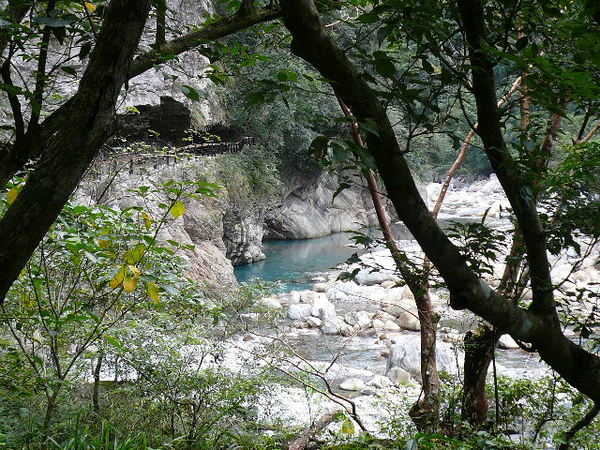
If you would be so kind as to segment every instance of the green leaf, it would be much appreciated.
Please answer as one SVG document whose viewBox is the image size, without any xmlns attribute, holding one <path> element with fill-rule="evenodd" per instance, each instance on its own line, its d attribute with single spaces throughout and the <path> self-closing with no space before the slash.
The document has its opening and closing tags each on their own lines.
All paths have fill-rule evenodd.
<svg viewBox="0 0 600 450">
<path fill-rule="evenodd" d="M 115 347 L 120 350 L 123 348 L 123 347 L 119 340 L 112 336 L 108 335 L 105 334 L 104 337 L 105 340 L 111 345 Z"/>
<path fill-rule="evenodd" d="M 393 63 L 389 60 L 385 60 L 375 60 L 375 69 L 379 75 L 384 76 L 382 77 L 390 78 L 394 77 L 395 73 L 396 73 L 396 69 Z"/>
<path fill-rule="evenodd" d="M 182 85 L 180 89 L 181 89 L 182 93 L 188 98 L 193 101 L 200 101 L 200 95 L 197 90 L 193 87 L 188 85 Z"/>
<path fill-rule="evenodd" d="M 153 282 L 148 282 L 146 286 L 147 286 L 147 292 L 149 297 L 153 302 L 157 304 L 160 303 L 159 293 L 159 289 L 157 285 Z"/>
<path fill-rule="evenodd" d="M 116 289 L 123 281 L 125 276 L 126 270 L 125 266 L 123 266 L 115 276 L 110 280 L 109 285 L 112 289 Z"/>
<path fill-rule="evenodd" d="M 171 215 L 176 219 L 183 215 L 185 213 L 186 209 L 184 204 L 180 201 L 176 201 L 173 205 L 170 210 Z"/>
<path fill-rule="evenodd" d="M 124 257 L 126 263 L 129 264 L 134 265 L 140 262 L 144 255 L 146 251 L 145 244 L 138 244 L 132 249 L 126 251 Z"/>
<path fill-rule="evenodd" d="M 17 188 L 13 188 L 7 193 L 6 197 L 6 201 L 10 206 L 15 201 L 18 196 L 20 192 Z"/>
<path fill-rule="evenodd" d="M 76 69 L 74 67 L 68 66 L 65 66 L 61 67 L 61 69 L 62 71 L 70 75 L 75 76 L 77 75 Z"/>
<path fill-rule="evenodd" d="M 355 432 L 355 427 L 352 421 L 351 420 L 348 420 L 344 421 L 341 428 L 341 432 L 346 434 L 353 435 Z"/>
<path fill-rule="evenodd" d="M 135 290 L 137 286 L 138 278 L 134 277 L 126 277 L 123 282 L 123 288 L 125 292 L 130 293 L 134 291 Z"/>
</svg>

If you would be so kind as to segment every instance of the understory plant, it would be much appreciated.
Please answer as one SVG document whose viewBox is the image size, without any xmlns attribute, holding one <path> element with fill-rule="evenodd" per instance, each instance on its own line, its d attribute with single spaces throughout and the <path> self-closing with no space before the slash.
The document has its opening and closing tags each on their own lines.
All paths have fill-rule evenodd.
<svg viewBox="0 0 600 450">
<path fill-rule="evenodd" d="M 202 182 L 193 183 L 169 181 L 158 187 L 143 186 L 134 190 L 143 205 L 120 209 L 69 203 L 36 251 L 0 308 L 0 443 L 9 448 L 154 448 L 167 445 L 172 448 L 214 448 L 218 441 L 239 441 L 254 433 L 249 431 L 262 373 L 242 374 L 236 366 L 225 366 L 223 342 L 235 328 L 228 323 L 238 318 L 240 309 L 247 308 L 261 289 L 206 297 L 198 283 L 186 277 L 182 252 L 187 247 L 173 240 L 159 241 L 160 232 L 185 215 L 187 200 L 202 196 L 214 196 L 216 186 Z M 11 203 L 19 193 L 19 184 L 15 182 L 6 201 Z"/>
</svg>

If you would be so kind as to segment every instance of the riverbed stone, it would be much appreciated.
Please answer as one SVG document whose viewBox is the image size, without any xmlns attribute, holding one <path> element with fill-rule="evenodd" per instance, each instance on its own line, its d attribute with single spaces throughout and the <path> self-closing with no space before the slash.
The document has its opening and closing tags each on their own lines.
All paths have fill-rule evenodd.
<svg viewBox="0 0 600 450">
<path fill-rule="evenodd" d="M 397 323 L 392 320 L 386 320 L 384 323 L 384 327 L 386 330 L 393 331 L 399 331 L 401 328 Z"/>
<path fill-rule="evenodd" d="M 381 304 L 383 311 L 391 315 L 396 318 L 400 317 L 403 313 L 407 312 L 413 312 L 416 314 L 417 310 L 414 301 L 402 300 L 391 302 L 383 301 Z"/>
<path fill-rule="evenodd" d="M 380 282 L 380 286 L 386 289 L 390 289 L 395 287 L 397 283 L 391 280 L 387 280 L 381 283 Z"/>
<path fill-rule="evenodd" d="M 307 318 L 306 321 L 312 329 L 313 328 L 319 328 L 322 326 L 323 322 L 319 318 L 310 316 L 310 317 Z"/>
<path fill-rule="evenodd" d="M 262 306 L 273 309 L 280 309 L 282 306 L 280 302 L 276 299 L 271 297 L 265 297 L 261 299 L 260 299 L 258 303 Z"/>
<path fill-rule="evenodd" d="M 371 269 L 362 269 L 356 274 L 355 279 L 356 283 L 365 286 L 370 286 L 379 285 L 386 281 L 394 281 L 391 278 L 393 274 L 387 271 L 383 271 Z"/>
<path fill-rule="evenodd" d="M 372 386 L 378 389 L 382 389 L 384 388 L 391 387 L 392 385 L 392 381 L 388 377 L 380 375 L 376 375 L 371 379 L 367 382 L 367 386 Z"/>
<path fill-rule="evenodd" d="M 359 329 L 363 329 L 368 328 L 371 324 L 371 318 L 369 313 L 365 311 L 358 311 L 356 312 L 351 312 L 347 314 L 344 318 L 349 325 L 358 327 Z"/>
<path fill-rule="evenodd" d="M 385 295 L 383 299 L 382 298 L 382 303 L 399 303 L 403 301 L 404 295 L 404 291 L 406 290 L 406 286 L 395 286 L 397 287 L 386 288 Z M 396 285 L 396 283 L 393 284 Z"/>
<path fill-rule="evenodd" d="M 340 389 L 346 390 L 349 391 L 360 391 L 366 388 L 366 385 L 364 381 L 359 378 L 352 377 L 354 378 L 349 378 L 345 380 L 339 385 Z"/>
<path fill-rule="evenodd" d="M 405 385 L 411 383 L 411 374 L 407 371 L 399 367 L 393 367 L 388 371 L 387 376 L 392 383 L 397 386 Z"/>
<path fill-rule="evenodd" d="M 390 320 L 395 320 L 395 317 L 392 315 L 384 311 L 378 311 L 373 315 L 373 319 L 377 319 L 382 321 L 384 322 Z"/>
<path fill-rule="evenodd" d="M 321 293 L 316 293 L 313 299 L 311 311 L 311 316 L 318 317 L 324 320 L 322 316 L 323 315 L 331 316 L 330 315 L 336 316 L 336 309 L 334 305 L 328 300 L 325 294 Z"/>
<path fill-rule="evenodd" d="M 369 328 L 361 330 L 357 333 L 358 336 L 363 337 L 370 337 L 368 338 L 376 337 L 377 335 L 377 330 L 371 327 L 369 327 Z"/>
<path fill-rule="evenodd" d="M 378 329 L 384 329 L 385 327 L 385 322 L 379 319 L 373 319 L 372 324 L 373 328 Z"/>
<path fill-rule="evenodd" d="M 515 340 L 509 335 L 505 334 L 500 337 L 498 344 L 499 348 L 504 349 L 518 349 L 519 347 Z"/>
<path fill-rule="evenodd" d="M 301 303 L 301 293 L 298 291 L 291 291 L 288 297 L 288 303 L 291 305 L 297 304 Z"/>
<path fill-rule="evenodd" d="M 414 315 L 416 314 L 406 311 L 398 317 L 398 325 L 402 328 L 406 330 L 413 331 L 420 331 L 421 327 L 419 319 Z"/>
<path fill-rule="evenodd" d="M 386 374 L 394 367 L 399 367 L 411 374 L 417 380 L 421 380 L 420 367 L 420 335 L 411 334 L 407 335 L 398 335 L 393 338 L 386 369 Z M 451 345 L 441 341 L 437 341 L 436 346 L 436 358 L 438 369 L 453 374 L 457 374 L 457 360 Z"/>
<path fill-rule="evenodd" d="M 317 283 L 313 286 L 313 290 L 318 293 L 324 293 L 328 290 L 328 286 L 327 283 L 321 282 L 322 283 Z"/>
<path fill-rule="evenodd" d="M 321 330 L 324 334 L 329 335 L 341 334 L 345 335 L 349 335 L 354 331 L 352 326 L 348 325 L 341 316 L 337 316 L 335 312 L 335 307 L 333 310 L 329 308 L 321 308 L 319 317 L 322 322 Z"/>
<path fill-rule="evenodd" d="M 311 314 L 312 305 L 303 303 L 298 304 L 292 304 L 289 308 L 288 313 L 288 317 L 292 320 L 304 320 L 308 318 Z"/>
<path fill-rule="evenodd" d="M 372 395 L 377 395 L 377 391 L 375 388 L 367 386 L 368 387 L 366 387 L 360 391 L 361 395 L 371 396 Z"/>
<path fill-rule="evenodd" d="M 301 294 L 301 299 L 303 303 L 313 304 L 314 300 L 315 300 L 316 294 L 314 291 L 302 291 Z"/>
</svg>

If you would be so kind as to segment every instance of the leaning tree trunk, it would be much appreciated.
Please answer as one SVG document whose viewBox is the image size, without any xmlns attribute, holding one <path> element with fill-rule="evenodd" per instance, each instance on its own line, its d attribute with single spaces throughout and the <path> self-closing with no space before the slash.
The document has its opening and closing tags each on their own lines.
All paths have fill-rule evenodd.
<svg viewBox="0 0 600 450">
<path fill-rule="evenodd" d="M 150 0 L 112 0 L 107 9 L 103 26 L 78 90 L 67 108 L 65 125 L 51 138 L 39 163 L 28 179 L 24 188 L 2 218 L 0 226 L 0 299 L 4 299 L 9 288 L 71 195 L 85 171 L 114 128 L 115 106 L 119 94 L 124 83 L 150 9 Z M 46 143 L 37 142 L 39 146 Z"/>
<path fill-rule="evenodd" d="M 417 190 L 412 174 L 394 133 L 392 125 L 377 94 L 329 34 L 312 0 L 280 0 L 285 24 L 292 34 L 291 51 L 309 62 L 329 81 L 336 93 L 348 104 L 359 121 L 371 120 L 377 132 L 366 134 L 367 147 L 374 159 L 387 193 L 400 217 L 445 281 L 450 292 L 450 305 L 455 309 L 468 309 L 515 338 L 532 344 L 543 359 L 572 385 L 595 401 L 600 402 L 600 358 L 577 345 L 563 334 L 554 301 L 546 251 L 544 230 L 532 199 L 521 194 L 531 188 L 517 164 L 508 151 L 502 135 L 497 108 L 492 63 L 485 51 L 481 49 L 482 35 L 485 30 L 481 3 L 475 0 L 459 0 L 458 4 L 471 49 L 469 56 L 474 67 L 473 80 L 481 136 L 486 154 L 497 174 L 519 222 L 527 255 L 533 293 L 532 305 L 527 309 L 521 308 L 490 287 L 468 267 L 462 254 L 450 241 L 431 214 Z"/>
<path fill-rule="evenodd" d="M 406 264 L 397 245 L 382 202 L 377 181 L 374 172 L 367 168 L 365 176 L 376 214 L 386 242 L 398 270 L 414 296 L 421 328 L 420 335 L 421 340 L 420 367 L 423 388 L 422 395 L 413 406 L 410 411 L 410 415 L 419 431 L 432 433 L 437 431 L 439 424 L 440 382 L 436 359 L 437 323 L 439 319 L 433 308 L 429 294 L 429 288 L 426 275 L 420 277 L 412 273 Z M 351 130 L 355 143 L 361 147 L 365 147 L 356 122 L 351 122 Z M 338 101 L 346 117 L 352 118 L 352 112 L 338 95 Z"/>
</svg>

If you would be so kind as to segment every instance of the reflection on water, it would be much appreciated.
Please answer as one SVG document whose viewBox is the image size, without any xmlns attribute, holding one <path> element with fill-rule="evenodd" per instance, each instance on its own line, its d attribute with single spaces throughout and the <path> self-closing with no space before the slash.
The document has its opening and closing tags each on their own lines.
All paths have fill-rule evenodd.
<svg viewBox="0 0 600 450">
<path fill-rule="evenodd" d="M 283 240 L 265 241 L 263 249 L 267 259 L 235 268 L 235 274 L 238 282 L 244 282 L 256 277 L 268 281 L 280 281 L 282 291 L 309 289 L 312 283 L 310 279 L 332 268 L 348 259 L 358 249 L 349 247 L 352 242 L 349 233 L 338 233 L 330 236 L 305 240 Z"/>
<path fill-rule="evenodd" d="M 266 281 L 281 282 L 279 291 L 302 290 L 308 289 L 312 286 L 311 278 L 320 275 L 345 261 L 354 253 L 361 253 L 360 249 L 352 247 L 351 233 L 337 233 L 327 236 L 318 238 L 302 240 L 273 240 L 264 242 L 263 251 L 266 256 L 265 260 L 246 265 L 235 267 L 235 276 L 239 282 L 246 282 L 253 278 L 259 278 Z M 396 225 L 393 230 L 399 239 L 408 239 L 408 233 L 402 225 Z M 374 237 L 379 238 L 382 234 L 378 231 L 373 229 L 367 231 Z"/>
</svg>

